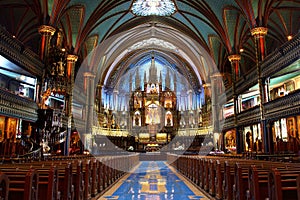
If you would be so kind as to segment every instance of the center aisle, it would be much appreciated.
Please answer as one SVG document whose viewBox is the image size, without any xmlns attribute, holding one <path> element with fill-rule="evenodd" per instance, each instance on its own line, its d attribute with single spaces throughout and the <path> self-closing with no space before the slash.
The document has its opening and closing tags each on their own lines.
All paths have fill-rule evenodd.
<svg viewBox="0 0 300 200">
<path fill-rule="evenodd" d="M 118 182 L 99 199 L 100 200 L 143 200 L 188 200 L 209 199 L 200 191 L 193 185 L 171 167 L 162 161 L 144 161 L 131 173 L 126 176 Z"/>
</svg>

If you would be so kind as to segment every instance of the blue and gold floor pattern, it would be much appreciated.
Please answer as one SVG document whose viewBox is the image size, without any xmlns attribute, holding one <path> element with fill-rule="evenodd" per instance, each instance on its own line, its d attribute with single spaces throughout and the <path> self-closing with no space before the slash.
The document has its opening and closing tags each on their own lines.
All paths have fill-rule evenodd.
<svg viewBox="0 0 300 200">
<path fill-rule="evenodd" d="M 143 161 L 133 172 L 122 179 L 111 189 L 103 195 L 100 199 L 107 200 L 195 200 L 200 200 L 209 199 L 203 195 L 200 191 L 172 168 L 167 165 L 162 161 Z"/>
</svg>

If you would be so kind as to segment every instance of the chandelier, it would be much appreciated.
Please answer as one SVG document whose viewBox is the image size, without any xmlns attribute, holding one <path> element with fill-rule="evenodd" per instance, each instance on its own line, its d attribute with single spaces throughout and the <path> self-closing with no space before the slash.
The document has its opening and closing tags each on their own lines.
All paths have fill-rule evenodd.
<svg viewBox="0 0 300 200">
<path fill-rule="evenodd" d="M 153 15 L 160 16 L 169 16 L 173 14 L 176 11 L 174 2 L 171 0 L 135 0 L 132 6 L 132 10 L 133 14 L 140 16 L 149 16 Z"/>
</svg>

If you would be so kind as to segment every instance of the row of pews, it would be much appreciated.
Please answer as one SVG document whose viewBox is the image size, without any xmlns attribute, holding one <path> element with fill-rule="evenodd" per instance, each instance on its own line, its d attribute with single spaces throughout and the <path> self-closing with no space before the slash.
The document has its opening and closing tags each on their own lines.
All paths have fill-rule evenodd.
<svg viewBox="0 0 300 200">
<path fill-rule="evenodd" d="M 95 199 L 99 196 L 114 183 L 125 173 L 129 171 L 138 164 L 139 160 L 138 154 L 132 154 L 130 155 L 111 156 L 91 157 L 57 157 L 48 161 L 10 164 L 2 164 L 0 167 L 0 199 L 36 200 L 40 199 L 51 200 L 84 200 Z"/>
<path fill-rule="evenodd" d="M 182 174 L 203 190 L 216 199 L 237 200 L 290 200 L 300 200 L 300 167 L 299 163 L 290 163 L 276 162 L 257 160 L 252 160 L 212 156 L 199 156 L 183 155 L 167 154 L 167 161 Z"/>
</svg>

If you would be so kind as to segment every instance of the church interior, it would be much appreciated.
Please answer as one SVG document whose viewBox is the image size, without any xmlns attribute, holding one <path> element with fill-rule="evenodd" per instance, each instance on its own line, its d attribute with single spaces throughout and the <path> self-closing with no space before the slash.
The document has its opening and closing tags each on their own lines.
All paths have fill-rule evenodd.
<svg viewBox="0 0 300 200">
<path fill-rule="evenodd" d="M 300 0 L 294 0 L 59 0 L 12 0 L 0 2 L 0 105 L 0 199 L 44 199 L 53 200 L 132 199 L 175 200 L 179 199 L 300 200 L 300 76 Z"/>
</svg>

